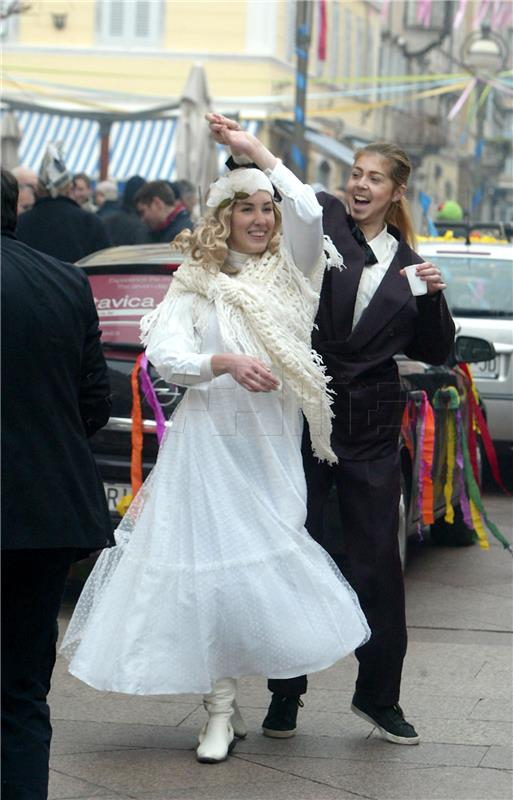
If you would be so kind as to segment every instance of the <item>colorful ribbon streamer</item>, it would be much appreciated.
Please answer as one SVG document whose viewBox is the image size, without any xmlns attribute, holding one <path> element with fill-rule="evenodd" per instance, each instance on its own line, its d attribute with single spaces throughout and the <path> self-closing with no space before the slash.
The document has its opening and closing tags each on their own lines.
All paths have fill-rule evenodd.
<svg viewBox="0 0 513 800">
<path fill-rule="evenodd" d="M 467 85 L 456 102 L 451 108 L 447 117 L 449 121 L 452 121 L 457 115 L 476 86 L 477 82 L 477 78 L 472 78 Z"/>
<path fill-rule="evenodd" d="M 142 475 L 143 425 L 141 403 L 139 390 L 138 377 L 140 371 L 142 358 L 144 354 L 141 353 L 137 358 L 131 374 L 132 404 L 132 426 L 131 441 L 132 445 L 131 462 L 131 474 L 132 496 L 135 497 L 143 482 Z"/>
<path fill-rule="evenodd" d="M 449 414 L 447 422 L 447 466 L 446 481 L 444 487 L 444 494 L 446 510 L 444 518 L 448 524 L 454 524 L 454 509 L 452 504 L 453 486 L 454 471 L 456 464 L 456 427 L 454 415 Z"/>
<path fill-rule="evenodd" d="M 422 525 L 433 524 L 434 520 L 433 502 L 434 498 L 433 491 L 432 473 L 435 433 L 435 423 L 433 411 L 426 392 L 422 391 L 422 398 L 419 409 L 419 430 L 417 444 L 420 456 L 419 461 L 418 493 L 417 500 L 419 516 L 418 531 L 419 538 L 422 538 Z"/>
<path fill-rule="evenodd" d="M 156 424 L 156 433 L 159 444 L 160 445 L 165 432 L 165 425 L 166 421 L 160 404 L 154 389 L 148 370 L 148 360 L 145 353 L 143 354 L 140 363 L 140 377 L 141 385 L 145 398 L 149 405 L 153 413 Z"/>
<path fill-rule="evenodd" d="M 508 550 L 513 554 L 513 548 L 495 525 L 488 517 L 482 501 L 480 490 L 474 474 L 467 437 L 473 428 L 472 417 L 472 403 L 476 403 L 471 382 L 467 379 L 466 395 L 469 406 L 469 423 L 467 433 L 465 432 L 461 412 L 461 405 L 458 390 L 454 387 L 446 387 L 436 392 L 433 401 L 435 408 L 439 409 L 445 407 L 449 413 L 455 414 L 456 430 L 456 463 L 459 473 L 460 497 L 460 504 L 465 524 L 476 533 L 480 546 L 484 549 L 488 549 L 489 545 L 483 521 L 494 537 Z M 444 491 L 446 502 L 446 520 L 450 522 L 447 512 L 449 471 L 451 456 L 449 449 L 449 440 L 447 457 L 448 475 Z M 460 368 L 466 377 L 469 373 L 468 366 L 459 364 Z"/>
<path fill-rule="evenodd" d="M 496 452 L 489 431 L 486 420 L 479 404 L 479 397 L 475 385 L 472 374 L 467 364 L 462 363 L 458 365 L 467 378 L 470 386 L 469 397 L 469 402 L 472 418 L 476 423 L 471 426 L 479 430 L 485 453 L 487 459 L 494 479 L 496 483 L 506 495 L 511 497 L 512 493 L 505 486 L 501 475 Z"/>
<path fill-rule="evenodd" d="M 422 462 L 423 466 L 422 475 L 423 488 L 422 499 L 422 520 L 425 525 L 433 524 L 435 520 L 434 515 L 434 497 L 432 475 L 432 469 L 434 458 L 435 434 L 435 419 L 433 409 L 426 396 L 424 433 L 422 453 Z"/>
</svg>

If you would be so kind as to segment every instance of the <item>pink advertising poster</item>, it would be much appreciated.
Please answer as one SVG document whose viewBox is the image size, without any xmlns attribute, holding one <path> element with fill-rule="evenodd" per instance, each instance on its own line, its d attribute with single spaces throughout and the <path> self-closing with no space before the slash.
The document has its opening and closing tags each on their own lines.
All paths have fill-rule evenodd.
<svg viewBox="0 0 513 800">
<path fill-rule="evenodd" d="M 104 275 L 88 275 L 99 317 L 103 344 L 139 344 L 139 322 L 141 317 L 156 307 L 164 297 L 170 284 L 170 275 L 158 274 L 154 275 L 130 274 Z"/>
</svg>

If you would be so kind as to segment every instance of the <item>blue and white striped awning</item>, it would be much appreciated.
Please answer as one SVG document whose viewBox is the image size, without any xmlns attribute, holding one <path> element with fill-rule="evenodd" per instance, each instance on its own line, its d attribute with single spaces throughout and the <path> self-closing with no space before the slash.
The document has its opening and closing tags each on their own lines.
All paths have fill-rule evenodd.
<svg viewBox="0 0 513 800">
<path fill-rule="evenodd" d="M 176 178 L 176 137 L 177 117 L 172 118 L 114 122 L 111 127 L 109 139 L 109 177 L 122 181 L 133 175 L 140 175 L 148 180 L 161 179 L 172 180 Z M 48 141 L 63 141 L 66 167 L 73 173 L 83 172 L 95 179 L 99 178 L 100 164 L 100 126 L 97 121 L 28 111 L 15 111 L 22 135 L 19 147 L 19 163 L 38 172 Z M 252 133 L 257 133 L 260 126 L 259 121 L 249 121 L 243 125 Z M 226 150 L 219 146 L 219 165 L 221 171 L 226 157 Z"/>
</svg>

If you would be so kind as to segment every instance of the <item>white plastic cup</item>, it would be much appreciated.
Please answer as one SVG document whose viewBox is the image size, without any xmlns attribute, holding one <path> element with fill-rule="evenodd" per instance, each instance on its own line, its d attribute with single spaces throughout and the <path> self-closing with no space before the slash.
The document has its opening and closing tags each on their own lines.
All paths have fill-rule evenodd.
<svg viewBox="0 0 513 800">
<path fill-rule="evenodd" d="M 409 283 L 411 291 L 413 296 L 419 296 L 427 294 L 427 283 L 420 278 L 416 273 L 417 264 L 413 264 L 404 268 L 405 273 Z"/>
</svg>

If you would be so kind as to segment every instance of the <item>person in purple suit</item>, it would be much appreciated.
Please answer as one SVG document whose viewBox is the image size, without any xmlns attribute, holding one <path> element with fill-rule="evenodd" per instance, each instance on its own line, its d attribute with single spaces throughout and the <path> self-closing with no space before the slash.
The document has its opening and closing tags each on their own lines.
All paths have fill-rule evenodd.
<svg viewBox="0 0 513 800">
<path fill-rule="evenodd" d="M 434 264 L 425 262 L 414 250 L 415 238 L 406 195 L 411 166 L 406 153 L 391 143 L 373 143 L 357 152 L 346 188 L 345 203 L 324 192 L 317 196 L 323 208 L 323 228 L 344 258 L 346 269 L 326 272 L 312 342 L 326 365 L 336 392 L 332 445 L 339 462 L 332 466 L 318 462 L 304 445 L 303 456 L 308 488 L 308 514 L 306 526 L 310 534 L 328 550 L 355 589 L 371 629 L 371 639 L 355 652 L 360 665 L 351 710 L 375 726 L 386 740 L 399 744 L 416 744 L 420 740 L 413 726 L 406 721 L 398 703 L 403 662 L 407 643 L 403 578 L 397 538 L 400 490 L 399 432 L 405 401 L 394 356 L 400 353 L 434 365 L 445 363 L 454 341 L 455 327 L 442 292 L 446 288 L 439 270 Z M 283 681 L 268 681 L 273 698 L 262 728 L 266 736 L 281 738 L 294 736 L 300 697 L 307 689 L 306 675 Z M 323 508 L 334 483 L 338 494 L 344 542 L 329 542 L 323 523 Z M 413 297 L 402 268 L 417 263 L 416 274 L 427 284 L 427 294 Z"/>
</svg>

